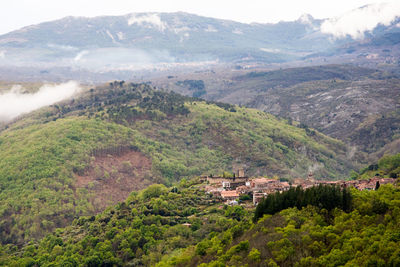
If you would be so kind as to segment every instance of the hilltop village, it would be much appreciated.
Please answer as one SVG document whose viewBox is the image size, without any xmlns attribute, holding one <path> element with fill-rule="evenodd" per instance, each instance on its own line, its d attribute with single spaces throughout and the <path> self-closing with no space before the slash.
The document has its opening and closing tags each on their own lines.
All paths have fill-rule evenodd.
<svg viewBox="0 0 400 267">
<path fill-rule="evenodd" d="M 265 197 L 269 194 L 285 191 L 290 189 L 290 187 L 295 187 L 299 186 L 305 189 L 315 186 L 321 185 L 336 185 L 343 188 L 348 187 L 353 187 L 359 190 L 375 190 L 381 185 L 390 183 L 394 184 L 397 179 L 390 178 L 374 177 L 368 180 L 355 180 L 345 181 L 341 180 L 333 181 L 327 181 L 315 180 L 311 172 L 306 179 L 297 178 L 292 181 L 294 182 L 283 181 L 276 179 L 262 177 L 256 178 L 250 178 L 246 176 L 243 169 L 238 169 L 233 175 L 228 177 L 220 176 L 209 176 L 201 177 L 203 181 L 207 184 L 205 187 L 206 192 L 215 196 L 220 197 L 228 204 L 233 205 L 237 204 L 237 199 L 244 195 L 252 196 L 254 205 L 256 205 Z"/>
</svg>

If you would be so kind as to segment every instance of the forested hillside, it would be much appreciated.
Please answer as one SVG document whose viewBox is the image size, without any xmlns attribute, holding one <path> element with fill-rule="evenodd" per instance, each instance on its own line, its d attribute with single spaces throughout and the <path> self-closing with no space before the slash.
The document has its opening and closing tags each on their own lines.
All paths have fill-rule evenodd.
<svg viewBox="0 0 400 267">
<path fill-rule="evenodd" d="M 115 82 L 87 91 L 78 97 L 37 111 L 22 117 L 7 125 L 0 133 L 0 215 L 2 219 L 0 225 L 1 243 L 21 244 L 35 238 L 40 238 L 57 227 L 65 226 L 79 215 L 92 215 L 110 205 L 124 200 L 132 191 L 144 188 L 153 183 L 163 183 L 168 185 L 183 178 L 199 175 L 219 174 L 225 171 L 230 171 L 237 166 L 244 167 L 248 175 L 264 175 L 284 177 L 304 177 L 312 170 L 317 178 L 343 178 L 355 167 L 346 157 L 346 147 L 341 142 L 323 135 L 312 129 L 297 127 L 264 112 L 221 103 L 209 103 L 171 93 L 153 90 L 150 86 L 143 84 L 126 84 L 122 82 Z"/>
<path fill-rule="evenodd" d="M 376 191 L 363 191 L 351 190 L 345 212 L 333 203 L 325 202 L 332 208 L 322 205 L 309 205 L 303 208 L 289 207 L 261 218 L 254 217 L 254 212 L 239 206 L 227 206 L 201 189 L 201 184 L 195 180 L 188 181 L 182 180 L 179 184 L 168 188 L 162 185 L 153 185 L 138 193 L 134 192 L 123 202 L 95 216 L 81 217 L 75 220 L 71 226 L 56 231 L 39 242 L 31 242 L 20 249 L 10 246 L 3 246 L 0 250 L 0 263 L 18 266 L 36 265 L 89 266 L 109 265 L 120 266 L 132 265 L 159 266 L 227 266 L 248 264 L 252 266 L 333 266 L 348 264 L 360 266 L 372 265 L 395 266 L 399 264 L 400 250 L 398 201 L 400 201 L 400 192 L 397 186 L 389 185 L 382 186 Z M 306 195 L 324 199 L 337 189 L 330 186 L 323 186 L 313 190 L 312 194 L 305 192 Z M 290 200 L 292 193 L 281 196 Z"/>
<path fill-rule="evenodd" d="M 166 257 L 156 266 L 189 266 L 193 265 L 206 266 L 228 266 L 248 264 L 250 266 L 340 266 L 344 265 L 367 266 L 395 266 L 399 265 L 400 251 L 398 202 L 400 197 L 400 192 L 398 188 L 391 185 L 382 187 L 375 191 L 361 191 L 352 190 L 352 211 L 346 212 L 340 209 L 329 210 L 313 206 L 308 206 L 300 210 L 296 208 L 289 208 L 272 215 L 266 215 L 253 224 L 246 222 L 239 222 L 236 227 L 243 230 L 238 234 L 227 231 L 210 235 L 196 246 Z"/>
<path fill-rule="evenodd" d="M 288 118 L 314 128 L 325 134 L 338 139 L 353 147 L 359 152 L 365 152 L 365 156 L 370 161 L 378 160 L 386 152 L 392 154 L 399 151 L 400 118 L 399 114 L 400 92 L 400 81 L 398 75 L 393 72 L 364 68 L 348 64 L 340 65 L 326 65 L 291 68 L 285 68 L 277 70 L 241 70 L 191 73 L 173 76 L 167 79 L 160 78 L 151 80 L 156 85 L 189 95 L 200 95 L 205 99 L 243 105 L 271 113 L 282 118 Z M 190 82 L 203 85 L 201 90 L 186 85 Z"/>
<path fill-rule="evenodd" d="M 366 167 L 361 169 L 358 173 L 354 173 L 352 174 L 353 178 L 357 178 L 366 179 L 376 176 L 382 177 L 399 178 L 400 176 L 400 153 L 393 155 L 386 155 L 381 158 L 377 162 Z"/>
</svg>

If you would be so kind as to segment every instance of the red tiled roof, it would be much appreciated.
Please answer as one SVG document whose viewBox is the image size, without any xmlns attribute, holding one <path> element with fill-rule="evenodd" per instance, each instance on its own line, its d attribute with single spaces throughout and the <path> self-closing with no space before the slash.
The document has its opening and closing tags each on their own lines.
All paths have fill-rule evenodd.
<svg viewBox="0 0 400 267">
<path fill-rule="evenodd" d="M 255 178 L 257 179 L 253 179 L 252 182 L 260 184 L 268 183 L 272 182 L 276 182 L 278 180 L 263 178 Z"/>
<path fill-rule="evenodd" d="M 239 194 L 234 190 L 232 191 L 223 191 L 222 190 L 221 195 L 223 198 L 228 197 L 239 197 Z"/>
</svg>

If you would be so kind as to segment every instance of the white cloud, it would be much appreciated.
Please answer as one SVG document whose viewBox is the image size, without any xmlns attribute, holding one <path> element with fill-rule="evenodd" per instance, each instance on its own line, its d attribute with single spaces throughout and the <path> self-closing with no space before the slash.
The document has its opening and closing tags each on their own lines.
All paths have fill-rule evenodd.
<svg viewBox="0 0 400 267">
<path fill-rule="evenodd" d="M 166 27 L 166 24 L 162 21 L 158 14 L 154 14 L 149 14 L 141 15 L 133 14 L 128 20 L 128 25 L 132 25 L 135 24 L 140 25 L 144 25 L 158 28 L 160 31 L 164 31 Z"/>
<path fill-rule="evenodd" d="M 89 52 L 90 51 L 84 50 L 80 52 L 75 56 L 74 61 L 76 61 L 76 62 L 81 60 L 83 56 L 87 55 Z"/>
<path fill-rule="evenodd" d="M 380 24 L 387 26 L 391 24 L 395 19 L 400 17 L 400 1 L 387 3 L 373 4 L 357 9 L 351 11 L 339 17 L 325 21 L 321 26 L 321 32 L 331 34 L 336 37 L 339 38 L 350 36 L 355 39 L 362 39 L 365 33 L 374 29 Z"/>
<path fill-rule="evenodd" d="M 7 121 L 12 119 L 24 113 L 27 113 L 45 106 L 47 106 L 71 97 L 75 94 L 79 92 L 81 89 L 78 83 L 73 81 L 57 85 L 44 85 L 35 93 L 30 94 L 26 93 L 22 93 L 22 87 L 18 85 L 12 87 L 12 89 L 8 92 L 0 95 L 0 121 Z"/>
<path fill-rule="evenodd" d="M 5 50 L 1 50 L 0 53 L 0 58 L 5 58 L 6 51 Z"/>
</svg>

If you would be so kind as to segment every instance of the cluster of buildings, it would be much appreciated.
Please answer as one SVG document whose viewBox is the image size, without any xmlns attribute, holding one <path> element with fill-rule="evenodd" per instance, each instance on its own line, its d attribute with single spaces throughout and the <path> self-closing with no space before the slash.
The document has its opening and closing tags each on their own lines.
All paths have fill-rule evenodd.
<svg viewBox="0 0 400 267">
<path fill-rule="evenodd" d="M 237 199 L 242 195 L 252 196 L 254 205 L 258 205 L 259 201 L 269 194 L 288 190 L 292 187 L 300 186 L 305 189 L 322 184 L 331 185 L 337 185 L 343 188 L 348 187 L 353 187 L 359 190 L 374 190 L 381 185 L 390 183 L 394 184 L 397 179 L 376 177 L 368 180 L 357 180 L 345 181 L 341 180 L 335 181 L 316 181 L 310 173 L 307 179 L 296 179 L 291 183 L 274 179 L 266 178 L 250 178 L 245 176 L 243 170 L 239 170 L 231 177 L 203 177 L 203 180 L 207 182 L 206 189 L 207 193 L 220 197 L 229 204 L 237 204 Z"/>
</svg>

